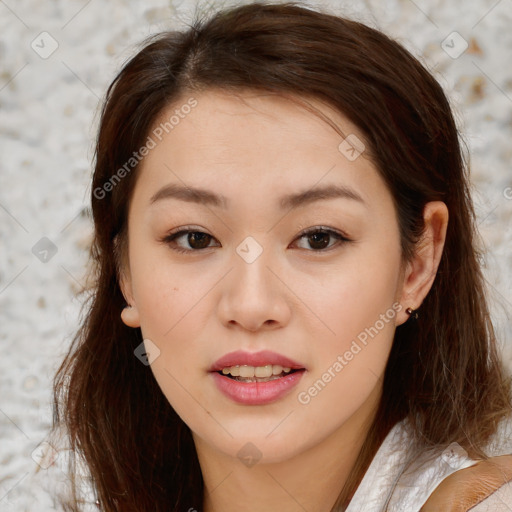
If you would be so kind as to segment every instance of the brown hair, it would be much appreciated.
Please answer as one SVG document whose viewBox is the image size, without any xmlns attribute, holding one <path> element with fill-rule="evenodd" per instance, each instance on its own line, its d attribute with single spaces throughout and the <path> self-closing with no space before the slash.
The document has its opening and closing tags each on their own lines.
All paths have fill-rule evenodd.
<svg viewBox="0 0 512 512">
<path fill-rule="evenodd" d="M 278 5 L 260 2 L 216 12 L 210 18 L 196 19 L 188 30 L 164 32 L 152 38 L 124 67 L 109 87 L 101 115 L 91 196 L 95 233 L 92 249 L 96 280 L 84 321 L 55 379 L 55 426 L 65 425 L 74 451 L 86 461 L 102 511 L 169 511 L 202 510 L 203 482 L 191 432 L 169 404 L 148 367 L 141 364 L 133 352 L 142 340 L 140 329 L 127 328 L 119 318 L 125 302 L 119 286 L 117 240 L 126 241 L 127 210 L 137 174 L 136 166 L 106 194 L 96 194 L 143 144 L 160 113 L 186 94 L 216 88 L 235 93 L 248 89 L 297 98 L 316 98 L 335 108 L 359 127 L 369 147 L 368 153 L 390 189 L 397 210 L 404 261 L 411 257 L 423 229 L 423 206 L 429 201 L 445 201 L 450 217 L 445 247 L 435 281 L 421 308 L 419 318 L 397 327 L 384 379 L 382 400 L 356 465 L 333 510 L 339 510 L 357 486 L 384 437 L 399 420 L 409 418 L 419 447 L 458 443 L 477 456 L 484 457 L 483 448 L 496 429 L 497 422 L 511 412 L 509 388 L 498 355 L 475 244 L 475 216 L 468 188 L 468 175 L 448 101 L 436 80 L 408 51 L 382 33 L 357 22 L 287 3 Z M 77 492 L 68 510 L 79 510 Z"/>
</svg>

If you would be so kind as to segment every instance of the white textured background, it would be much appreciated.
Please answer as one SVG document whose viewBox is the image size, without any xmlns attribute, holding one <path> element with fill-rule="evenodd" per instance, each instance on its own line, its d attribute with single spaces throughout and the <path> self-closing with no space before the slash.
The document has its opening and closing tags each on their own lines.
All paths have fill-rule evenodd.
<svg viewBox="0 0 512 512">
<path fill-rule="evenodd" d="M 91 228 L 87 214 L 93 143 L 100 100 L 115 73 L 145 36 L 163 29 L 182 26 L 197 6 L 195 1 L 133 0 L 0 0 L 0 402 L 0 511 L 56 511 L 51 494 L 31 475 L 36 465 L 30 455 L 47 434 L 51 419 L 50 381 L 77 326 L 80 301 L 74 297 L 83 282 Z M 470 153 L 475 199 L 483 242 L 489 251 L 483 262 L 494 299 L 493 313 L 507 364 L 512 368 L 512 153 L 512 0 L 430 0 L 398 0 L 349 2 L 334 1 L 308 2 L 368 23 L 398 39 L 434 72 L 450 97 Z M 456 30 L 470 46 L 459 58 L 453 58 L 444 51 L 441 43 Z M 44 263 L 31 250 L 44 236 L 56 247 L 57 253 L 48 252 Z M 451 36 L 447 40 L 454 53 L 460 44 Z M 55 52 L 47 56 L 52 44 L 59 44 Z"/>
</svg>

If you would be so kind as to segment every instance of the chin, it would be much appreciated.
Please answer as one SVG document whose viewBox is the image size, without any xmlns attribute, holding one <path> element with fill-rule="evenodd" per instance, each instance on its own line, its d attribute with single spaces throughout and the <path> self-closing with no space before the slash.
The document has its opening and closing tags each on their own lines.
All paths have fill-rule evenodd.
<svg viewBox="0 0 512 512">
<path fill-rule="evenodd" d="M 211 439 L 206 442 L 218 450 L 230 457 L 238 459 L 243 463 L 249 467 L 255 464 L 276 464 L 288 461 L 309 448 L 309 443 L 303 443 L 298 439 L 289 433 L 273 436 L 271 440 L 261 431 L 256 429 L 254 437 L 246 429 L 243 436 L 237 436 L 225 438 L 220 442 L 217 440 Z M 267 432 L 266 428 L 263 432 Z"/>
</svg>

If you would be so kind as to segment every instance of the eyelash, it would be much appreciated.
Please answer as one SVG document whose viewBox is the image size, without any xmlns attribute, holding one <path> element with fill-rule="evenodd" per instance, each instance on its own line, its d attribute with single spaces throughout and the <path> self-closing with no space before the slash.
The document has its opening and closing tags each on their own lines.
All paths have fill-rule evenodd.
<svg viewBox="0 0 512 512">
<path fill-rule="evenodd" d="M 304 230 L 298 235 L 294 241 L 313 234 L 318 233 L 327 234 L 338 240 L 338 243 L 323 249 L 304 249 L 310 252 L 322 253 L 330 250 L 342 244 L 353 241 L 340 232 L 324 226 L 316 226 Z M 204 232 L 192 227 L 183 227 L 168 234 L 159 240 L 161 242 L 171 246 L 171 249 L 179 253 L 197 253 L 211 248 L 210 246 L 200 249 L 185 249 L 175 245 L 175 240 L 191 233 L 199 233 L 204 234 L 214 239 L 214 237 Z"/>
</svg>

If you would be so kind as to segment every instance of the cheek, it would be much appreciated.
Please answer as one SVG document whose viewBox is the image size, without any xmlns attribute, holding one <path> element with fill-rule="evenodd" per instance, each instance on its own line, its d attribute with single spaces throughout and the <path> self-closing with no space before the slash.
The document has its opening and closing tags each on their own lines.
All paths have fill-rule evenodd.
<svg viewBox="0 0 512 512">
<path fill-rule="evenodd" d="M 153 337 L 166 343 L 172 339 L 175 332 L 187 327 L 189 336 L 192 336 L 194 330 L 199 328 L 200 323 L 189 321 L 193 318 L 197 319 L 201 313 L 202 307 L 201 303 L 205 293 L 211 286 L 210 280 L 205 273 L 194 272 L 194 277 L 188 276 L 186 271 L 171 272 L 169 266 L 162 265 L 160 269 L 156 268 L 146 271 L 137 284 L 136 292 L 137 304 L 140 313 L 141 327 L 144 336 Z"/>
<path fill-rule="evenodd" d="M 358 252 L 344 259 L 342 264 L 330 267 L 326 272 L 291 281 L 297 283 L 295 290 L 304 303 L 304 316 L 312 318 L 309 322 L 310 326 L 316 325 L 311 313 L 315 315 L 319 335 L 326 340 L 332 339 L 332 343 L 321 344 L 329 350 L 332 344 L 336 349 L 341 349 L 361 332 L 372 326 L 387 312 L 392 321 L 395 315 L 392 306 L 394 302 L 399 275 L 399 250 L 395 254 L 379 252 L 384 255 L 380 259 L 373 256 L 380 253 L 372 250 Z M 383 329 L 388 337 L 388 329 Z M 389 322 L 392 328 L 393 322 Z"/>
<path fill-rule="evenodd" d="M 197 382 L 195 378 L 206 374 L 205 356 L 205 343 L 209 343 L 208 324 L 212 318 L 212 303 L 216 284 L 222 274 L 206 268 L 199 262 L 190 265 L 172 266 L 165 255 L 161 258 L 156 250 L 140 268 L 146 269 L 133 277 L 143 339 L 149 339 L 158 349 L 158 356 L 151 364 L 151 369 L 160 387 L 179 415 L 190 410 L 190 392 L 195 396 L 201 396 L 195 388 Z"/>
<path fill-rule="evenodd" d="M 210 317 L 211 307 L 204 292 L 212 287 L 211 277 L 206 273 L 194 273 L 194 278 L 186 271 L 172 272 L 162 265 L 145 272 L 138 283 L 137 294 L 142 334 L 144 339 L 148 339 L 158 347 L 158 356 L 151 364 L 151 370 L 159 386 L 171 405 L 186 423 L 197 421 L 196 415 L 201 418 L 202 407 L 191 408 L 191 396 L 200 397 L 201 395 L 195 388 L 195 382 L 190 375 L 197 376 L 203 369 L 201 365 L 204 358 L 204 348 L 196 341 L 201 338 L 205 323 Z"/>
<path fill-rule="evenodd" d="M 399 272 L 400 250 L 386 252 L 380 249 L 381 259 L 373 256 L 379 253 L 377 247 L 371 250 L 358 253 L 356 257 L 347 258 L 342 265 L 330 271 L 330 279 L 310 280 L 309 287 L 303 287 L 300 292 L 304 297 L 309 288 L 306 302 L 309 309 L 317 314 L 309 322 L 309 333 L 313 332 L 310 326 L 317 325 L 314 348 L 311 352 L 312 360 L 312 370 L 298 392 L 297 400 L 301 404 L 309 407 L 313 418 L 336 405 L 332 418 L 346 418 L 363 403 L 378 384 L 385 369 L 393 340 L 397 310 L 402 307 L 394 301 Z"/>
<path fill-rule="evenodd" d="M 140 234 L 143 229 L 136 225 L 133 229 L 133 242 L 130 246 L 130 268 L 132 279 L 132 286 L 136 304 L 139 312 L 142 332 L 145 337 L 158 339 L 171 338 L 170 333 L 182 325 L 183 320 L 195 315 L 205 294 L 205 290 L 211 289 L 215 281 L 211 271 L 206 268 L 204 264 L 199 261 L 178 265 L 171 260 L 170 249 L 163 245 L 156 245 L 150 235 Z"/>
<path fill-rule="evenodd" d="M 392 345 L 397 311 L 401 306 L 394 302 L 395 273 L 388 266 L 388 272 L 383 272 L 381 268 L 374 267 L 369 271 L 359 274 L 350 272 L 338 273 L 338 279 L 327 286 L 318 289 L 319 297 L 316 303 L 312 303 L 311 309 L 320 311 L 319 316 L 324 324 L 322 336 L 318 336 L 311 354 L 313 363 L 310 373 L 297 391 L 297 401 L 304 410 L 304 429 L 314 431 L 317 418 L 325 416 L 325 411 L 330 411 L 330 427 L 341 424 L 351 417 L 369 398 L 379 387 Z"/>
</svg>

